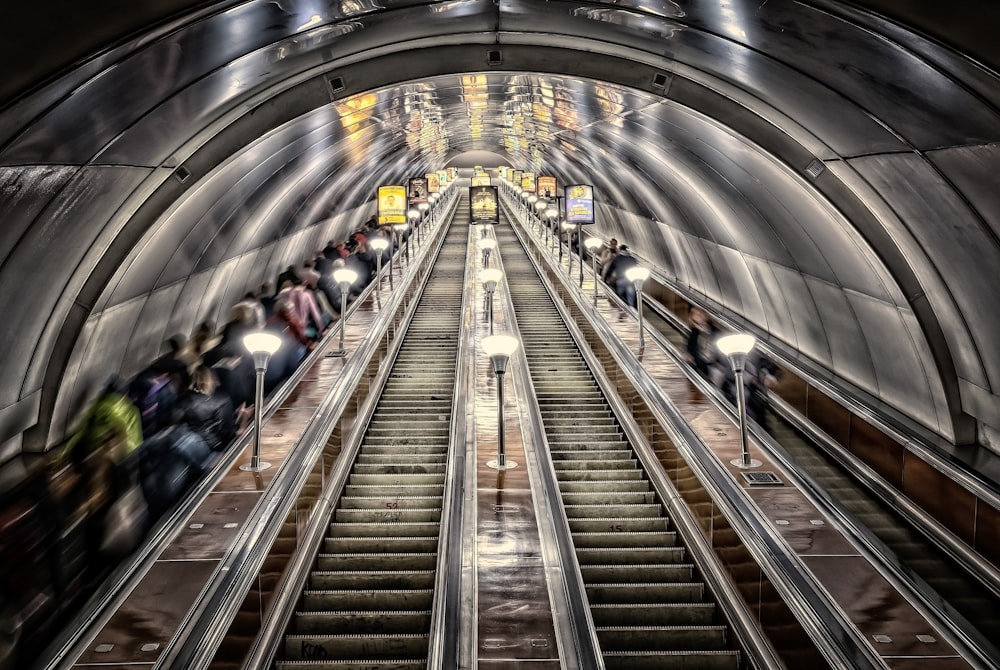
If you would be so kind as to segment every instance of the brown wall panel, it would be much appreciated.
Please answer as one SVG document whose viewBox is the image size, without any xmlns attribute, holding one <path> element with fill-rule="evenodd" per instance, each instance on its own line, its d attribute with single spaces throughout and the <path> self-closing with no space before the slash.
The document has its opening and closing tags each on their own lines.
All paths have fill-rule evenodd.
<svg viewBox="0 0 1000 670">
<path fill-rule="evenodd" d="M 807 412 L 808 384 L 802 379 L 786 370 L 781 369 L 777 382 L 772 389 L 772 392 L 789 404 L 794 409 L 805 417 Z"/>
<path fill-rule="evenodd" d="M 927 511 L 962 540 L 972 545 L 975 538 L 975 520 L 977 499 L 974 494 L 948 479 L 932 467 L 914 455 L 907 453 L 904 462 L 902 492 Z"/>
<path fill-rule="evenodd" d="M 977 506 L 977 518 L 974 548 L 982 554 L 995 565 L 1000 565 L 1000 510 L 981 502 Z"/>
<path fill-rule="evenodd" d="M 852 415 L 850 421 L 850 436 L 849 450 L 873 469 L 893 487 L 899 489 L 902 485 L 902 474 L 905 451 L 903 446 L 861 418 Z"/>
<path fill-rule="evenodd" d="M 815 388 L 809 385 L 807 393 L 807 418 L 815 424 L 837 442 L 845 447 L 849 445 L 850 423 L 850 414 L 847 409 L 830 399 Z"/>
</svg>

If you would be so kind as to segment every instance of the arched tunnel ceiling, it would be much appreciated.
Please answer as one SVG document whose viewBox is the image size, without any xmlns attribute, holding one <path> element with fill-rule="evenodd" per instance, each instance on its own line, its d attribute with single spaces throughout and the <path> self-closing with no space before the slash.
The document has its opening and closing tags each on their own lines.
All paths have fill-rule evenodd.
<svg viewBox="0 0 1000 670">
<path fill-rule="evenodd" d="M 130 374 L 156 354 L 161 340 L 206 318 L 220 323 L 241 295 L 369 217 L 375 187 L 443 166 L 465 150 L 496 151 L 516 166 L 595 185 L 600 207 L 598 232 L 625 240 L 666 279 L 769 340 L 771 345 L 826 378 L 949 440 L 969 441 L 975 424 L 1000 426 L 1000 350 L 994 346 L 1000 327 L 993 282 L 1000 255 L 1000 198 L 992 184 L 998 163 L 1000 87 L 994 73 L 959 53 L 856 6 L 834 2 L 593 2 L 458 0 L 451 2 L 274 0 L 200 6 L 96 53 L 6 106 L 0 126 L 0 207 L 7 225 L 0 238 L 6 318 L 19 326 L 3 334 L 8 360 L 0 374 L 0 431 L 10 450 L 55 442 L 109 370 Z M 955 44 L 962 32 L 944 30 Z"/>
</svg>

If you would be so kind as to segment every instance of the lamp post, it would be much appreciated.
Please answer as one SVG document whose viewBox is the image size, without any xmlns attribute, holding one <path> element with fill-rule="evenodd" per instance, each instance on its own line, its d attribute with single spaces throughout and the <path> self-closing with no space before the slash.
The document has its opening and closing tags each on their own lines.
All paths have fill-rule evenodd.
<svg viewBox="0 0 1000 670">
<path fill-rule="evenodd" d="M 583 288 L 584 270 L 584 247 L 582 239 L 582 224 L 579 222 L 576 223 L 576 237 L 578 249 L 579 261 L 579 286 Z"/>
<path fill-rule="evenodd" d="M 596 271 L 596 257 L 597 251 L 602 245 L 601 239 L 594 237 L 590 237 L 585 240 L 584 244 L 591 256 L 592 262 L 592 267 L 594 286 L 594 300 L 596 304 L 598 297 L 598 277 Z"/>
<path fill-rule="evenodd" d="M 491 253 L 497 246 L 496 240 L 492 238 L 485 238 L 480 241 L 483 254 L 483 263 L 484 267 L 488 267 Z"/>
<path fill-rule="evenodd" d="M 398 234 L 401 248 L 405 244 L 405 257 L 408 264 L 410 259 L 409 250 L 409 244 L 403 238 L 403 234 L 408 230 L 409 224 L 405 223 L 395 224 L 393 226 L 394 231 Z M 400 276 L 402 276 L 402 269 L 400 265 Z"/>
<path fill-rule="evenodd" d="M 731 464 L 741 468 L 749 468 L 761 466 L 762 462 L 750 457 L 748 444 L 746 405 L 745 392 L 743 381 L 743 374 L 747 355 L 755 345 L 755 338 L 748 334 L 733 334 L 717 338 L 716 346 L 720 352 L 728 357 L 734 372 L 737 395 L 737 400 L 740 430 L 741 452 L 741 458 L 731 460 Z"/>
<path fill-rule="evenodd" d="M 550 205 L 546 209 L 544 213 L 547 220 L 545 234 L 545 241 L 547 249 L 550 249 L 551 245 L 551 239 L 550 234 L 553 221 L 558 216 L 558 211 L 555 207 Z"/>
<path fill-rule="evenodd" d="M 525 213 L 527 210 L 527 203 L 530 194 L 522 189 L 520 192 L 520 196 Z"/>
<path fill-rule="evenodd" d="M 421 211 L 417 208 L 410 208 L 407 212 L 407 214 L 410 226 L 411 226 L 417 231 L 418 241 L 419 243 L 420 228 L 418 225 L 421 215 Z M 422 204 L 427 204 L 425 203 L 419 203 Z"/>
<path fill-rule="evenodd" d="M 381 261 L 383 252 L 389 247 L 389 241 L 382 237 L 375 237 L 369 242 L 369 246 L 375 251 L 376 261 L 376 295 L 379 306 L 381 303 L 380 289 L 381 283 Z"/>
<path fill-rule="evenodd" d="M 489 332 L 492 336 L 494 332 L 493 323 L 493 298 L 496 287 L 503 276 L 502 270 L 493 268 L 487 268 L 480 272 L 479 277 L 483 283 L 487 294 L 489 327 Z"/>
<path fill-rule="evenodd" d="M 559 259 L 559 263 L 561 267 L 562 253 L 562 245 L 561 238 L 565 235 L 567 238 L 566 242 L 567 250 L 568 264 L 567 273 L 571 276 L 572 269 L 571 238 L 567 237 L 571 231 L 575 229 L 575 225 L 565 221 L 560 224 L 561 232 L 560 236 Z"/>
<path fill-rule="evenodd" d="M 642 287 L 643 283 L 648 277 L 650 273 L 648 269 L 640 266 L 636 266 L 625 271 L 626 278 L 633 283 L 635 289 L 638 314 L 639 340 L 639 347 L 640 351 L 644 349 L 644 337 L 642 299 Z"/>
<path fill-rule="evenodd" d="M 337 352 L 331 355 L 342 356 L 346 355 L 345 344 L 345 334 L 347 318 L 347 296 L 351 286 L 357 278 L 357 273 L 353 270 L 346 268 L 341 268 L 333 271 L 333 279 L 339 285 L 341 292 L 341 310 L 339 348 Z"/>
<path fill-rule="evenodd" d="M 533 193 L 529 193 L 527 199 L 526 203 L 525 216 L 529 217 L 535 205 L 538 201 L 538 196 Z"/>
<path fill-rule="evenodd" d="M 542 217 L 544 212 L 548 206 L 545 200 L 539 199 L 534 203 L 535 211 L 535 216 L 539 225 L 542 225 Z"/>
<path fill-rule="evenodd" d="M 503 397 L 504 381 L 504 376 L 510 356 L 516 351 L 519 343 L 515 337 L 507 335 L 492 335 L 482 339 L 483 350 L 490 358 L 497 380 L 498 400 L 497 460 L 487 462 L 488 467 L 503 471 L 517 466 L 516 462 L 506 460 L 505 450 Z"/>
<path fill-rule="evenodd" d="M 270 356 L 280 347 L 281 341 L 278 336 L 264 332 L 249 333 L 243 337 L 244 347 L 252 354 L 256 375 L 256 391 L 254 413 L 254 438 L 252 454 L 250 462 L 239 466 L 242 471 L 259 472 L 271 467 L 270 463 L 260 461 L 261 423 L 263 408 L 263 396 L 264 378 Z"/>
</svg>

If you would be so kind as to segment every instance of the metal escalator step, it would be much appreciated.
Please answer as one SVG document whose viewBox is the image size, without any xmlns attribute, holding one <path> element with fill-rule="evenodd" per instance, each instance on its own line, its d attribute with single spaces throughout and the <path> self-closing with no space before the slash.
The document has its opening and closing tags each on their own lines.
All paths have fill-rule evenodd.
<svg viewBox="0 0 1000 670">
<path fill-rule="evenodd" d="M 372 570 L 350 571 L 314 571 L 310 574 L 309 583 L 310 590 L 338 590 L 353 589 L 376 590 L 400 590 L 433 589 L 435 570 Z"/>
<path fill-rule="evenodd" d="M 678 549 L 676 533 L 668 531 L 661 532 L 635 532 L 575 533 L 573 538 L 578 554 L 582 551 L 594 551 L 607 550 L 611 552 L 637 548 L 654 549 Z M 605 563 L 612 563 L 612 560 L 606 560 Z"/>
<path fill-rule="evenodd" d="M 396 488 L 395 495 L 358 496 L 342 496 L 338 504 L 340 509 L 368 509 L 372 510 L 399 509 L 439 509 L 442 501 L 442 496 L 421 496 L 399 495 L 400 491 Z M 385 493 L 393 493 L 391 490 Z"/>
<path fill-rule="evenodd" d="M 714 623 L 717 612 L 714 603 L 643 603 L 641 604 L 619 604 L 591 605 L 591 615 L 596 626 L 675 625 L 709 625 Z"/>
<path fill-rule="evenodd" d="M 656 652 L 609 652 L 604 654 L 605 670 L 737 670 L 740 664 L 739 653 L 734 650 L 720 650 L 718 651 L 678 651 Z"/>
<path fill-rule="evenodd" d="M 430 629 L 431 610 L 405 611 L 387 611 L 340 611 L 318 612 L 296 612 L 293 621 L 293 629 L 296 634 L 329 634 L 404 633 Z"/>
<path fill-rule="evenodd" d="M 410 484 L 404 487 L 397 484 L 384 485 L 374 484 L 348 484 L 344 490 L 344 495 L 352 497 L 381 497 L 387 500 L 392 500 L 400 496 L 426 497 L 435 497 L 440 499 L 443 495 L 443 484 Z"/>
<path fill-rule="evenodd" d="M 366 522 L 350 523 L 334 522 L 329 525 L 328 539 L 343 537 L 370 537 L 381 538 L 404 537 L 437 537 L 440 531 L 440 525 L 437 523 L 400 521 L 388 523 L 370 523 Z"/>
<path fill-rule="evenodd" d="M 385 553 L 375 554 L 359 553 L 318 554 L 316 568 L 321 571 L 350 570 L 358 570 L 369 569 L 374 566 L 382 569 L 393 570 L 429 570 L 435 568 L 437 561 L 437 553 L 432 552 L 424 553 Z"/>
<path fill-rule="evenodd" d="M 609 583 L 614 582 L 624 584 L 632 582 L 691 582 L 694 577 L 694 566 L 690 564 L 668 562 L 661 564 L 621 564 L 599 565 L 581 565 L 581 572 L 586 583 Z"/>
<path fill-rule="evenodd" d="M 566 470 L 559 473 L 560 480 L 592 481 L 593 480 L 603 481 L 612 480 L 639 480 L 643 478 L 644 474 L 641 470 L 637 469 L 621 470 L 605 470 Z"/>
<path fill-rule="evenodd" d="M 436 452 L 412 453 L 396 453 L 389 451 L 362 453 L 355 462 L 358 464 L 369 465 L 404 464 L 442 464 L 446 462 L 447 454 L 446 450 L 442 449 Z"/>
<path fill-rule="evenodd" d="M 699 582 L 655 582 L 626 584 L 610 583 L 594 583 L 586 585 L 586 591 L 591 603 L 609 604 L 614 603 L 633 603 L 631 604 L 670 602 L 701 602 L 704 597 L 704 585 Z"/>
<path fill-rule="evenodd" d="M 559 481 L 559 489 L 563 494 L 572 493 L 605 492 L 651 492 L 649 482 L 640 478 L 639 480 L 589 480 L 569 481 L 563 480 Z"/>
<path fill-rule="evenodd" d="M 392 590 L 363 591 L 345 590 L 307 590 L 303 592 L 302 609 L 309 611 L 327 611 L 348 610 L 352 611 L 401 610 L 424 610 L 431 609 L 433 597 L 433 589 L 405 590 Z"/>
<path fill-rule="evenodd" d="M 594 443 L 594 448 L 588 449 L 550 450 L 550 455 L 554 461 L 598 461 L 602 462 L 613 461 L 627 461 L 633 463 L 635 462 L 630 451 L 625 449 L 598 449 L 595 447 L 602 446 L 598 443 Z"/>
<path fill-rule="evenodd" d="M 443 463 L 408 463 L 398 464 L 386 463 L 382 464 L 356 463 L 353 469 L 353 473 L 360 475 L 368 474 L 377 475 L 382 474 L 386 475 L 395 474 L 417 475 L 418 474 L 444 474 L 447 465 Z"/>
<path fill-rule="evenodd" d="M 430 553 L 437 551 L 438 536 L 429 537 L 324 537 L 323 553 L 329 554 L 350 553 L 399 553 L 403 552 Z"/>
<path fill-rule="evenodd" d="M 553 464 L 558 476 L 564 471 L 571 471 L 576 470 L 580 471 L 601 470 L 628 470 L 637 468 L 636 461 L 629 459 L 599 460 L 585 459 L 554 459 Z"/>
<path fill-rule="evenodd" d="M 619 505 L 652 504 L 655 500 L 655 493 L 648 491 L 627 492 L 615 491 L 600 491 L 596 492 L 565 492 L 560 495 L 565 506 L 600 505 Z"/>
<path fill-rule="evenodd" d="M 596 631 L 603 651 L 680 651 L 717 650 L 726 646 L 726 628 L 722 626 L 650 626 L 628 626 L 598 627 Z"/>
<path fill-rule="evenodd" d="M 569 520 L 569 526 L 575 537 L 579 534 L 588 534 L 605 532 L 611 534 L 626 534 L 663 531 L 669 530 L 669 524 L 666 518 L 661 517 L 645 518 L 647 517 L 629 518 L 571 518 Z"/>
<path fill-rule="evenodd" d="M 380 660 L 364 659 L 331 659 L 329 660 L 310 660 L 278 661 L 275 666 L 276 670 L 427 670 L 427 659 L 384 659 Z"/>
<path fill-rule="evenodd" d="M 285 652 L 287 658 L 294 659 L 314 660 L 318 658 L 343 659 L 407 659 L 427 656 L 429 635 L 425 634 L 366 634 L 364 635 L 291 635 L 286 637 Z"/>
<path fill-rule="evenodd" d="M 613 504 L 601 503 L 603 504 L 593 504 L 565 505 L 565 510 L 568 517 L 572 519 L 605 519 L 610 521 L 616 519 L 659 518 L 664 516 L 661 506 L 657 504 L 627 504 L 623 503 Z"/>
<path fill-rule="evenodd" d="M 408 487 L 412 485 L 429 484 L 442 484 L 444 476 L 442 473 L 412 474 L 378 474 L 352 473 L 349 478 L 349 484 L 392 486 Z"/>
<path fill-rule="evenodd" d="M 335 522 L 340 523 L 392 523 L 405 522 L 409 523 L 420 522 L 440 522 L 441 508 L 416 509 L 403 507 L 387 508 L 384 504 L 382 508 L 368 509 L 336 509 L 335 514 Z"/>
</svg>

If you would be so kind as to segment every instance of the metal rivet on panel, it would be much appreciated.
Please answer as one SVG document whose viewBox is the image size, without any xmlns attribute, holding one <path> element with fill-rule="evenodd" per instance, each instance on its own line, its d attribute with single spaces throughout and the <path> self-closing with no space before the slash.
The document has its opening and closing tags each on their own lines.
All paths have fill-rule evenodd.
<svg viewBox="0 0 1000 670">
<path fill-rule="evenodd" d="M 890 636 L 882 634 L 877 634 L 873 636 L 874 641 L 880 643 L 892 643 L 892 639 Z"/>
<path fill-rule="evenodd" d="M 224 526 L 225 529 L 229 529 L 236 528 L 240 525 L 239 524 L 234 522 L 230 522 L 232 523 L 226 523 Z"/>
<path fill-rule="evenodd" d="M 779 519 L 775 521 L 775 525 L 780 525 L 784 526 L 789 525 L 790 521 L 782 519 Z"/>
<path fill-rule="evenodd" d="M 157 651 L 160 647 L 160 643 L 146 643 L 141 646 L 140 649 L 143 652 L 150 652 Z"/>
<path fill-rule="evenodd" d="M 114 644 L 104 643 L 106 644 L 100 644 L 95 647 L 94 651 L 97 653 L 108 653 L 114 648 Z"/>
<path fill-rule="evenodd" d="M 917 634 L 916 637 L 918 641 L 925 643 L 936 643 L 937 639 L 933 636 L 928 634 Z"/>
<path fill-rule="evenodd" d="M 204 528 L 204 524 L 202 523 L 193 523 L 189 525 L 190 530 L 191 529 L 200 529 Z"/>
<path fill-rule="evenodd" d="M 825 521 L 821 519 L 812 519 L 809 523 L 815 526 L 821 526 L 825 525 Z"/>
</svg>

